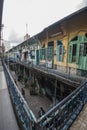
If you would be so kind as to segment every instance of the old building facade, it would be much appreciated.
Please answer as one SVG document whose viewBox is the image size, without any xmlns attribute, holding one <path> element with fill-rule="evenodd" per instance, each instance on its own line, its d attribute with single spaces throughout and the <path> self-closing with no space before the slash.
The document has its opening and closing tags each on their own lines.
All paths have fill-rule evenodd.
<svg viewBox="0 0 87 130">
<path fill-rule="evenodd" d="M 51 25 L 46 28 L 41 32 L 27 40 L 15 47 L 14 49 L 17 50 L 20 55 L 20 59 L 28 62 L 35 61 L 34 64 L 43 65 L 50 68 L 56 69 L 61 72 L 73 74 L 82 75 L 82 76 L 87 75 L 86 72 L 87 74 L 87 7 L 84 8 L 70 15 L 55 23 Z M 12 49 L 9 51 L 12 52 Z"/>
</svg>

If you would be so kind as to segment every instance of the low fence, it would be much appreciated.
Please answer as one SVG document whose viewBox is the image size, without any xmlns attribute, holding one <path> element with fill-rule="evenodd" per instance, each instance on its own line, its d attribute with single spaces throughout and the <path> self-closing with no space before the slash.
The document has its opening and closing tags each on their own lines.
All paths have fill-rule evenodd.
<svg viewBox="0 0 87 130">
<path fill-rule="evenodd" d="M 24 128 L 24 130 L 67 130 L 73 122 L 83 107 L 87 100 L 87 82 L 84 83 L 69 95 L 59 103 L 53 107 L 46 113 L 40 118 L 38 119 L 36 119 L 34 115 L 28 106 L 26 102 L 22 96 L 10 74 L 5 64 L 3 64 L 6 77 L 7 81 L 10 91 L 12 99 L 13 102 L 16 109 L 17 113 L 20 118 L 21 121 Z"/>
</svg>

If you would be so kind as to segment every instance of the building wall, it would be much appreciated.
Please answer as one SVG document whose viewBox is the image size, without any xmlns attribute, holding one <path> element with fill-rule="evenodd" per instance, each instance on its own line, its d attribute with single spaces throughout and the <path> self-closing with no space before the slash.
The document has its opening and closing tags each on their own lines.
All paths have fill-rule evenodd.
<svg viewBox="0 0 87 130">
<path fill-rule="evenodd" d="M 42 47 L 43 43 L 45 43 L 45 47 L 48 47 L 48 42 L 53 41 L 54 41 L 54 68 L 58 69 L 60 71 L 77 74 L 76 73 L 78 67 L 78 64 L 74 63 L 68 63 L 68 48 L 69 42 L 70 42 L 73 37 L 74 39 L 74 37 L 79 35 L 82 36 L 86 33 L 87 33 L 87 19 L 85 19 L 85 17 L 82 19 L 82 17 L 80 17 L 77 19 L 76 20 L 76 16 L 74 19 L 70 19 L 66 24 L 66 22 L 63 24 L 61 24 L 62 28 L 62 32 L 64 32 L 58 36 L 50 38 L 46 38 L 45 40 L 42 40 L 41 45 Z M 63 41 L 62 42 L 64 46 L 64 57 L 62 62 L 58 62 L 57 60 L 56 49 L 56 44 L 57 40 Z M 85 20 L 84 22 L 84 18 Z"/>
<path fill-rule="evenodd" d="M 77 73 L 78 65 L 78 63 L 76 62 L 71 62 L 71 64 L 68 60 L 69 50 L 69 45 L 71 44 L 69 44 L 72 39 L 77 36 L 84 36 L 87 31 L 87 11 L 84 12 L 80 14 L 75 15 L 71 17 L 68 17 L 57 24 L 57 23 L 53 25 L 48 27 L 45 29 L 39 34 L 37 34 L 37 36 L 39 35 L 39 40 L 40 48 L 38 49 L 45 48 L 43 49 L 48 48 L 48 43 L 53 41 L 54 43 L 54 51 L 53 55 L 52 60 L 49 60 L 50 63 L 50 61 L 54 62 L 52 63 L 54 68 L 64 72 L 75 74 Z M 58 59 L 58 54 L 57 47 L 58 49 L 57 40 L 62 42 L 63 46 L 64 46 L 63 51 L 63 56 L 62 60 L 58 60 L 57 57 Z M 39 63 L 46 63 L 47 58 L 41 58 L 43 59 L 38 59 L 40 60 Z M 77 44 L 79 44 L 82 42 L 80 41 L 79 40 Z M 31 44 L 30 42 L 31 46 L 33 46 L 32 43 Z M 80 58 L 78 57 L 80 56 L 76 57 L 76 58 Z M 31 39 L 33 39 L 32 37 Z M 34 40 L 33 42 L 35 42 Z M 58 35 L 55 35 L 56 34 Z"/>
</svg>

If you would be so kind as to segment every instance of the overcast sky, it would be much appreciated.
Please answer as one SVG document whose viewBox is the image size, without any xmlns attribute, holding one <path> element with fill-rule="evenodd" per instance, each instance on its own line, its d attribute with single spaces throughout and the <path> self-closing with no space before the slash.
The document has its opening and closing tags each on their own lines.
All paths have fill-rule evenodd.
<svg viewBox="0 0 87 130">
<path fill-rule="evenodd" d="M 38 33 L 44 29 L 46 27 L 66 16 L 85 6 L 87 2 L 87 0 L 4 0 L 3 17 L 3 21 L 4 27 L 3 31 L 4 39 L 10 41 L 18 42 L 20 43 L 26 33 L 26 24 L 28 24 L 28 32 L 30 36 L 32 36 Z"/>
</svg>

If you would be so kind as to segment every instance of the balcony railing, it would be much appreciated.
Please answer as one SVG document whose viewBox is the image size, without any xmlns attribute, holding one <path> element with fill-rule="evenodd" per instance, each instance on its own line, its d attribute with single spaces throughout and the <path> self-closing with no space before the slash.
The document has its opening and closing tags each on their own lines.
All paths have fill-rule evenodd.
<svg viewBox="0 0 87 130">
<path fill-rule="evenodd" d="M 64 99 L 53 107 L 46 113 L 41 117 L 38 119 L 37 120 L 31 110 L 22 96 L 15 83 L 11 76 L 7 67 L 4 62 L 3 65 L 7 81 L 7 82 L 11 96 L 14 106 L 17 112 L 17 114 L 22 123 L 23 126 L 25 130 L 67 130 L 73 122 L 79 113 L 82 109 L 84 105 L 87 101 L 87 82 L 85 82 Z"/>
<path fill-rule="evenodd" d="M 16 111 L 18 119 L 20 119 L 21 122 L 24 129 L 27 130 L 32 130 L 33 126 L 36 121 L 36 119 L 34 115 L 24 99 L 15 83 L 11 75 L 10 74 L 10 73 L 6 65 L 3 63 L 4 70 L 7 82 L 7 83 L 10 93 L 12 99 L 13 105 Z"/>
</svg>

